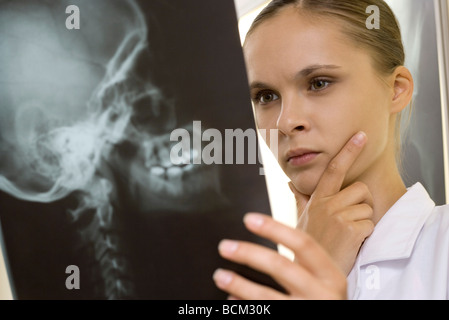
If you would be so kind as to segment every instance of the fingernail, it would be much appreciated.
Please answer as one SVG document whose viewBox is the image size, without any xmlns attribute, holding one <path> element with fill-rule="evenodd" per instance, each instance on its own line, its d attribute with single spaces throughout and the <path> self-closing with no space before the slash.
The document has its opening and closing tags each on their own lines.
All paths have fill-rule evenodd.
<svg viewBox="0 0 449 320">
<path fill-rule="evenodd" d="M 365 133 L 361 131 L 355 135 L 353 139 L 353 143 L 359 146 L 363 145 L 363 144 L 366 140 L 366 135 Z"/>
<path fill-rule="evenodd" d="M 235 252 L 237 250 L 238 246 L 238 242 L 229 240 L 222 240 L 219 245 L 219 251 L 224 254 L 231 254 Z"/>
<path fill-rule="evenodd" d="M 261 215 L 257 214 L 246 214 L 244 218 L 244 223 L 248 226 L 254 228 L 259 228 L 263 225 L 264 221 L 264 219 Z"/>
<path fill-rule="evenodd" d="M 214 281 L 216 282 L 217 286 L 222 288 L 227 286 L 231 282 L 233 278 L 233 274 L 230 272 L 222 269 L 218 269 L 214 272 L 213 277 Z"/>
</svg>

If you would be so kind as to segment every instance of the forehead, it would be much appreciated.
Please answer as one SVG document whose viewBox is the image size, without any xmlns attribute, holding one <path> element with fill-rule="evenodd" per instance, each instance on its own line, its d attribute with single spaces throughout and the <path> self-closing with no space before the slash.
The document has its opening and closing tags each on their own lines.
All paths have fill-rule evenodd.
<svg viewBox="0 0 449 320">
<path fill-rule="evenodd" d="M 344 65 L 359 62 L 368 62 L 369 58 L 367 54 L 355 45 L 342 31 L 342 24 L 335 18 L 299 13 L 297 8 L 292 7 L 283 9 L 274 16 L 261 23 L 249 36 L 245 44 L 244 50 L 250 78 L 259 77 L 274 71 L 288 74 L 310 65 L 325 64 Z"/>
</svg>

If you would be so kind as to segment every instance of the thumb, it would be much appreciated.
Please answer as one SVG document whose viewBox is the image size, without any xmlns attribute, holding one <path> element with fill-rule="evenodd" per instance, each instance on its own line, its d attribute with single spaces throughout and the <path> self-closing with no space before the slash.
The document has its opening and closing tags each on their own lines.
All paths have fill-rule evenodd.
<svg viewBox="0 0 449 320">
<path fill-rule="evenodd" d="M 297 190 L 293 183 L 293 182 L 290 181 L 288 184 L 290 188 L 290 189 L 294 195 L 296 200 L 297 210 L 298 214 L 298 218 L 301 216 L 307 205 L 310 199 L 310 196 L 302 194 L 302 193 Z"/>
</svg>

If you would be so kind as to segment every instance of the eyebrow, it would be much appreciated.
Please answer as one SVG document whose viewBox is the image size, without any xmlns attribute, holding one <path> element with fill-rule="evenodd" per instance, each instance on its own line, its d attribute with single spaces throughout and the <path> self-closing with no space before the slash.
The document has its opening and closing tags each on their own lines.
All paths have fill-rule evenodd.
<svg viewBox="0 0 449 320">
<path fill-rule="evenodd" d="M 296 74 L 295 78 L 308 76 L 314 72 L 315 72 L 322 69 L 338 69 L 342 67 L 335 65 L 328 65 L 314 64 L 316 65 L 311 65 L 303 69 Z"/>
<path fill-rule="evenodd" d="M 336 65 L 332 65 L 314 64 L 316 65 L 311 65 L 301 70 L 294 75 L 294 78 L 297 79 L 302 77 L 306 77 L 315 72 L 324 69 L 337 69 L 341 68 L 340 66 Z M 250 89 L 266 89 L 271 88 L 271 86 L 265 83 L 257 81 L 250 83 Z"/>
</svg>

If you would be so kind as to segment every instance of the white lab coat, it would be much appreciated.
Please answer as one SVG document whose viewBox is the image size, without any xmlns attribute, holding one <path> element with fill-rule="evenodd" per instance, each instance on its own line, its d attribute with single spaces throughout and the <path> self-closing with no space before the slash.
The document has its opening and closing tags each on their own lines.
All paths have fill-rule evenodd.
<svg viewBox="0 0 449 320">
<path fill-rule="evenodd" d="M 444 300 L 449 299 L 449 205 L 441 206 L 436 206 L 422 185 L 418 183 L 407 190 L 405 195 L 398 200 L 377 224 L 372 234 L 365 242 L 361 248 L 352 270 L 348 276 L 348 299 L 406 300 Z"/>
</svg>

